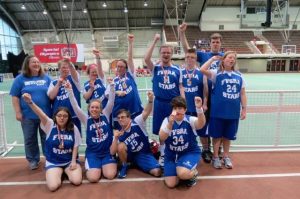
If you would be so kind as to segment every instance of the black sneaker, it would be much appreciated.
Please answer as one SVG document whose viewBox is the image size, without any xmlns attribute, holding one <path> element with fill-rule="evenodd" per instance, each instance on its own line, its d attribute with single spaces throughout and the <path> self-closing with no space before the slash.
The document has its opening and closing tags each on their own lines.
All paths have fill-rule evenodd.
<svg viewBox="0 0 300 199">
<path fill-rule="evenodd" d="M 203 150 L 202 155 L 202 157 L 205 163 L 211 163 L 212 157 L 212 153 L 208 150 Z"/>
<path fill-rule="evenodd" d="M 191 179 L 185 181 L 186 186 L 189 187 L 195 186 L 197 184 L 197 180 L 198 172 L 195 168 L 196 171 L 194 175 Z"/>
</svg>

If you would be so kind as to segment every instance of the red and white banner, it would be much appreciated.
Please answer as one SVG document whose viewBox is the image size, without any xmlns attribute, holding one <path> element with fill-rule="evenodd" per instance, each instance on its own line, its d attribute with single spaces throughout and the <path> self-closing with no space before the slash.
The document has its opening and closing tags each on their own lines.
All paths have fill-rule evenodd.
<svg viewBox="0 0 300 199">
<path fill-rule="evenodd" d="M 39 45 L 34 45 L 34 53 L 36 57 L 38 57 L 41 63 L 55 63 L 62 59 L 64 55 L 65 56 L 69 56 L 70 57 L 72 62 L 84 62 L 84 48 L 83 44 L 43 44 Z"/>
</svg>

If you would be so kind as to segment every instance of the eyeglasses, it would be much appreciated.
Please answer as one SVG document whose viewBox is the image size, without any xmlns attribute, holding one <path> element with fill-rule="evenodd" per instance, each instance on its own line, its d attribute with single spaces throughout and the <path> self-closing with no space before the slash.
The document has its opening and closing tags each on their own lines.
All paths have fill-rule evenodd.
<svg viewBox="0 0 300 199">
<path fill-rule="evenodd" d="M 121 116 L 118 116 L 117 118 L 118 120 L 127 118 L 127 116 L 123 116 L 125 115 Z"/>
<path fill-rule="evenodd" d="M 57 115 L 56 116 L 56 117 L 61 118 L 68 118 L 70 116 L 67 115 L 59 114 Z"/>
</svg>

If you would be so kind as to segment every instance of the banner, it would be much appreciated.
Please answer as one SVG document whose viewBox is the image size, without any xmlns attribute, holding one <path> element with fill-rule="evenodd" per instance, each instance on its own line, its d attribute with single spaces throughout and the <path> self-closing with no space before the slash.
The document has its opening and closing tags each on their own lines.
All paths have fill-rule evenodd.
<svg viewBox="0 0 300 199">
<path fill-rule="evenodd" d="M 42 44 L 38 45 L 34 45 L 33 47 L 35 56 L 38 57 L 41 63 L 55 63 L 62 59 L 64 55 L 65 56 L 69 56 L 71 59 L 72 63 L 79 62 L 84 62 L 84 49 L 83 44 Z"/>
</svg>

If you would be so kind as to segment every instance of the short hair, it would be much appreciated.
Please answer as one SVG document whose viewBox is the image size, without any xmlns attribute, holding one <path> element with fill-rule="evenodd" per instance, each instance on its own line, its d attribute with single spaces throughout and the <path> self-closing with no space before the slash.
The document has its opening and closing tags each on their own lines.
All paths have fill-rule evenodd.
<svg viewBox="0 0 300 199">
<path fill-rule="evenodd" d="M 128 110 L 124 109 L 120 109 L 117 113 L 117 116 L 123 113 L 125 113 L 127 117 L 129 117 L 130 119 L 131 115 L 131 114 Z"/>
<path fill-rule="evenodd" d="M 93 67 L 93 66 L 97 67 L 97 64 L 89 64 L 87 67 L 86 71 L 88 75 L 89 75 L 91 67 Z"/>
<path fill-rule="evenodd" d="M 220 39 L 220 41 L 222 41 L 222 37 L 223 38 L 221 34 L 219 33 L 213 33 L 212 35 L 211 33 L 210 40 L 210 41 L 214 39 Z"/>
<path fill-rule="evenodd" d="M 22 65 L 22 72 L 24 76 L 28 77 L 32 77 L 32 75 L 29 67 L 29 63 L 32 58 L 37 58 L 37 57 L 33 55 L 29 55 L 26 57 L 25 58 Z M 39 76 L 43 76 L 45 74 L 44 71 L 43 67 L 40 64 Z"/>
<path fill-rule="evenodd" d="M 187 53 L 196 54 L 196 49 L 192 48 L 191 48 L 187 50 Z"/>
<path fill-rule="evenodd" d="M 171 50 L 172 55 L 173 53 L 173 46 L 164 44 L 165 45 L 161 45 L 159 49 L 159 52 L 161 52 L 161 49 L 164 48 L 170 48 Z"/>
<path fill-rule="evenodd" d="M 68 119 L 66 125 L 66 130 L 69 131 L 73 131 L 74 129 L 74 123 L 72 121 L 72 116 L 68 108 L 66 107 L 58 107 L 58 109 L 54 112 L 53 116 L 53 120 L 56 125 L 57 125 L 56 115 L 59 113 L 57 112 L 64 111 L 68 114 Z"/>
<path fill-rule="evenodd" d="M 186 109 L 187 108 L 186 101 L 183 97 L 179 96 L 176 96 L 178 97 L 174 97 L 171 101 L 170 103 L 173 110 L 173 108 L 181 107 Z"/>
<path fill-rule="evenodd" d="M 58 61 L 58 69 L 60 69 L 62 64 L 64 63 L 68 63 L 70 66 L 70 61 L 67 59 L 62 59 Z"/>
</svg>

